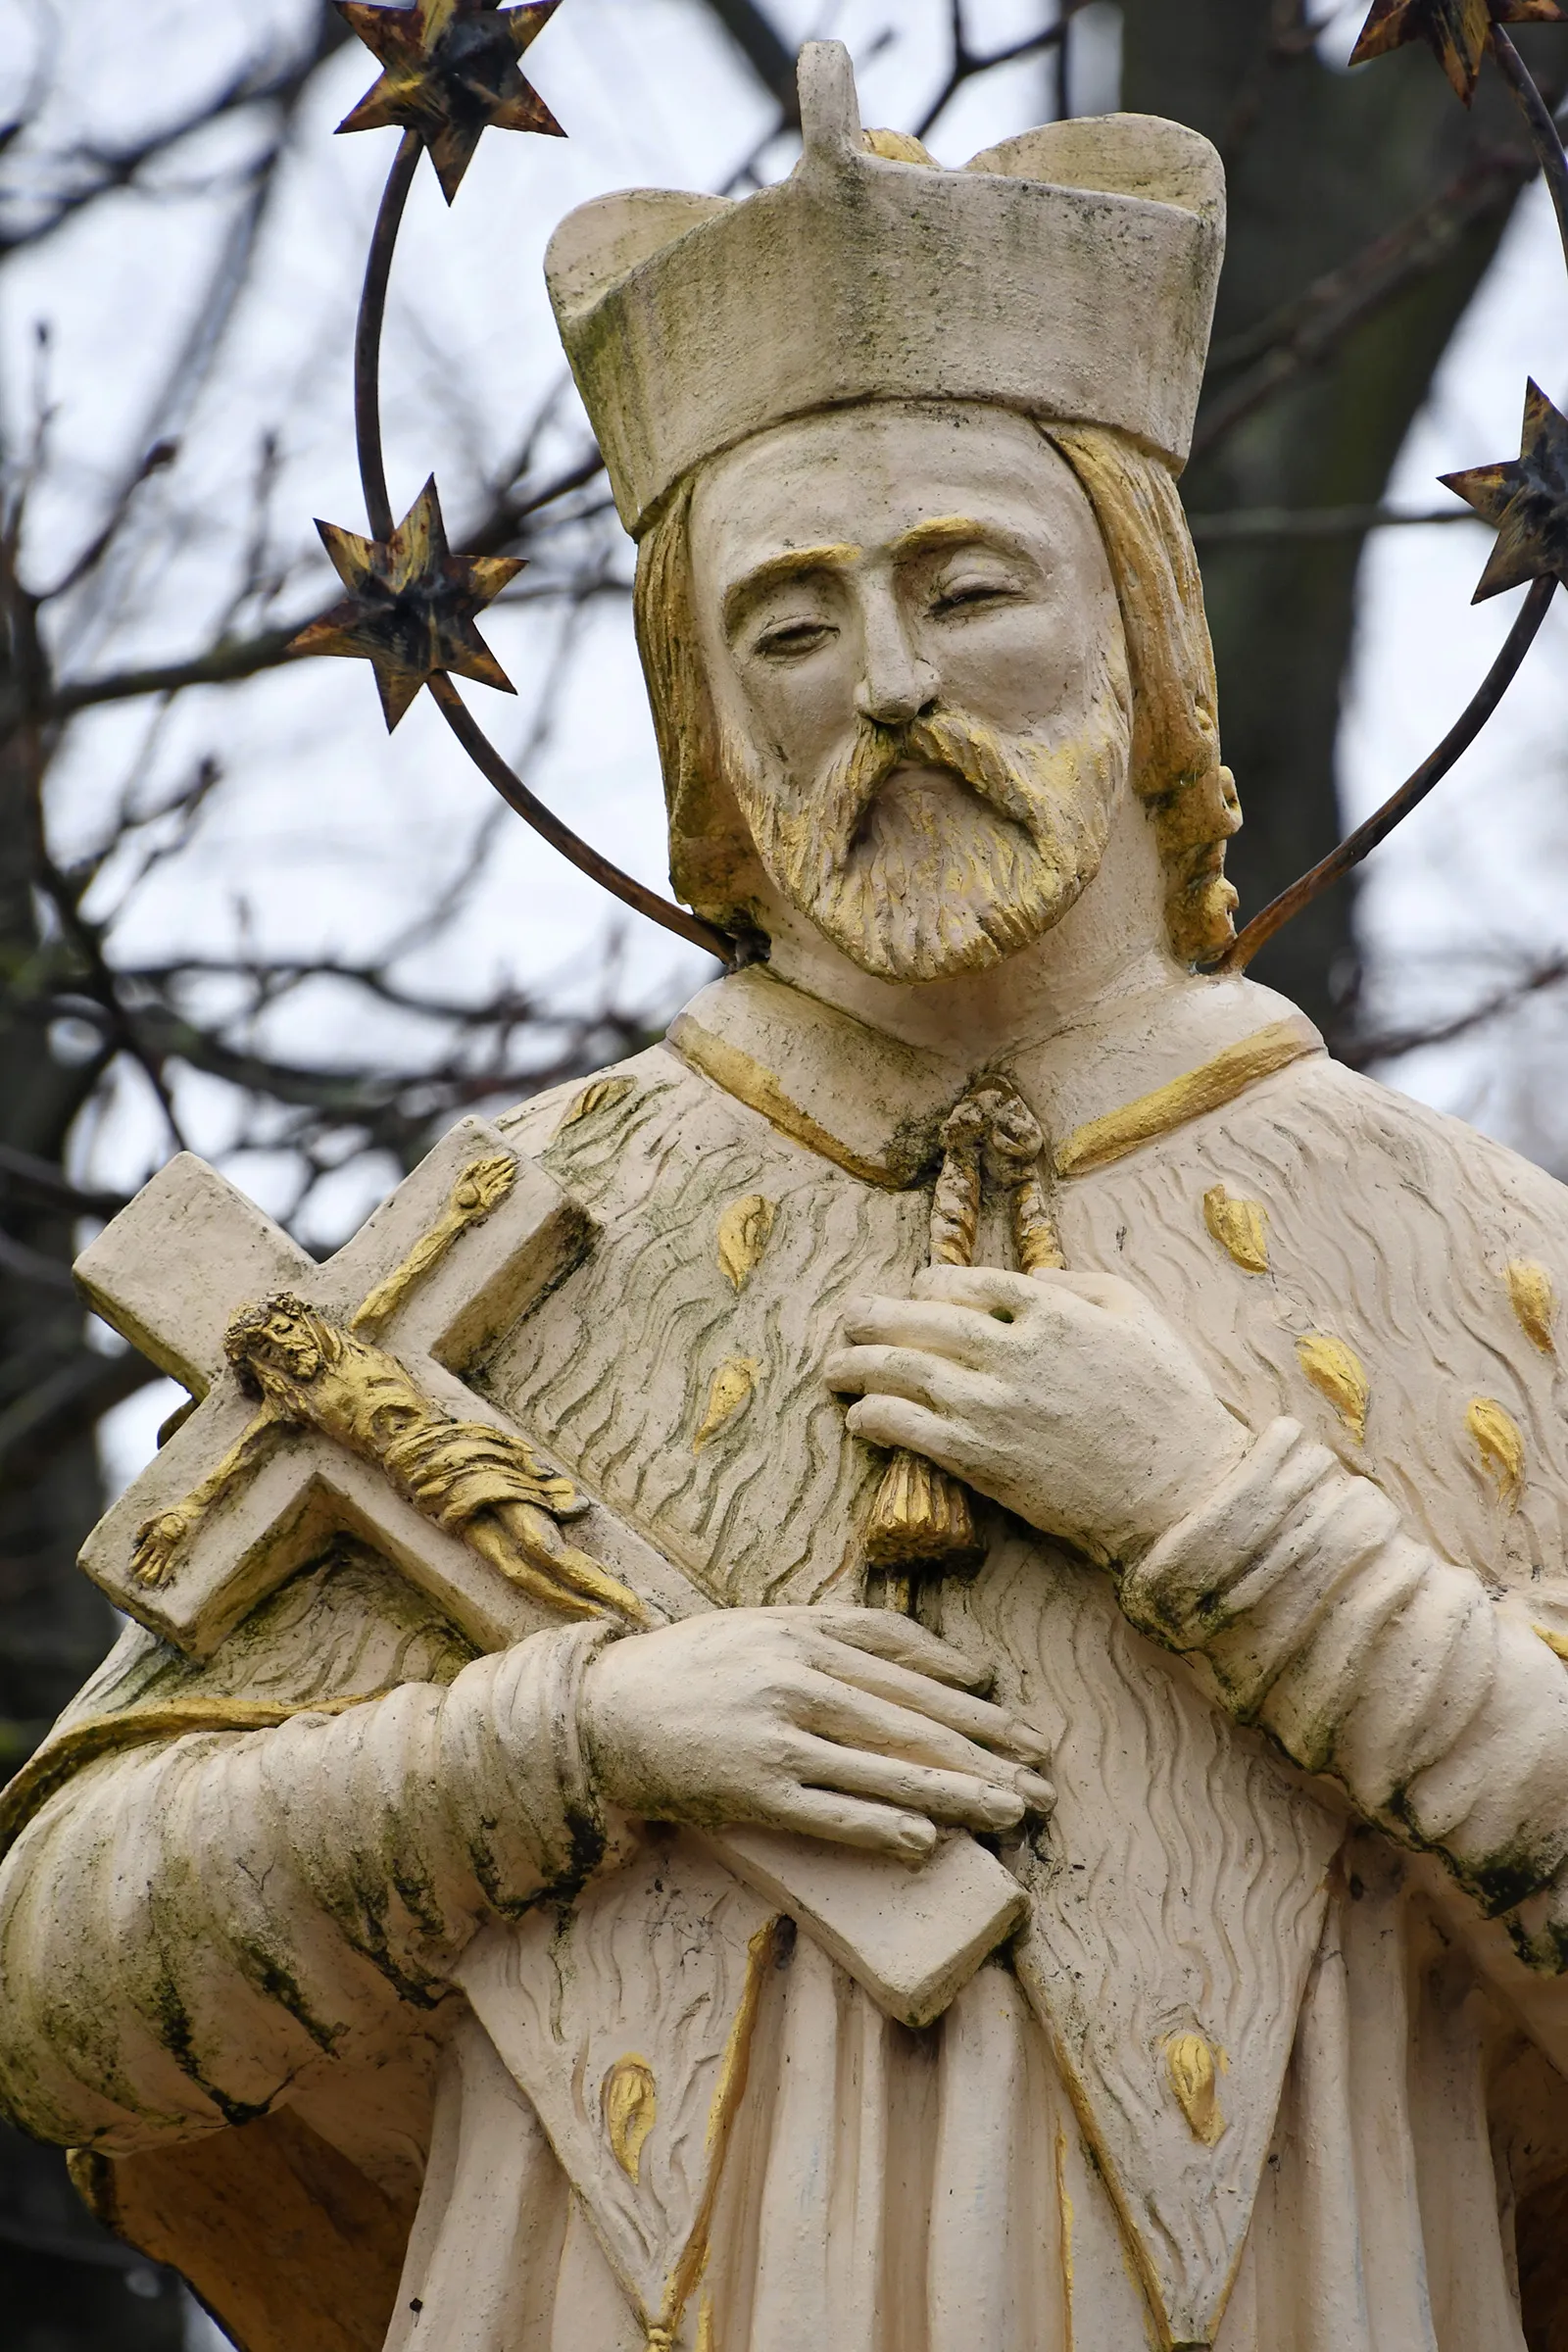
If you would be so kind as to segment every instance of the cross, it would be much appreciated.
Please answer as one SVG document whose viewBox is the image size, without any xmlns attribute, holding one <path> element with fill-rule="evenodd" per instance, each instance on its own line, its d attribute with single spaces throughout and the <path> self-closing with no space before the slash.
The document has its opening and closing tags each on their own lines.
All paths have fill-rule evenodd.
<svg viewBox="0 0 1568 2352">
<path fill-rule="evenodd" d="M 514 1155 L 498 1130 L 475 1117 L 460 1122 L 332 1259 L 318 1264 L 225 1178 L 189 1152 L 174 1158 L 76 1260 L 77 1284 L 97 1312 L 193 1396 L 158 1454 L 91 1532 L 80 1564 L 118 1606 L 196 1659 L 210 1657 L 239 1620 L 348 1530 L 387 1557 L 483 1651 L 509 1646 L 563 1615 L 416 1506 L 378 1461 L 318 1426 L 271 1419 L 245 1376 L 244 1343 L 280 1299 L 316 1313 L 335 1333 L 369 1332 L 380 1362 L 457 1424 L 481 1425 L 527 1447 L 526 1436 L 466 1379 L 593 1244 L 594 1221 L 543 1169 Z M 927 2024 L 1018 1921 L 1026 1902 L 1017 1881 L 968 1836 L 951 1833 L 919 1868 L 770 1829 L 741 1827 L 700 1834 L 737 1877 L 798 1919 L 897 2018 Z M 679 1618 L 712 1605 L 638 1533 L 544 1470 L 540 1481 L 589 1561 L 627 1588 L 648 1616 Z M 148 1532 L 177 1521 L 180 1535 L 160 1551 Z"/>
<path fill-rule="evenodd" d="M 473 1117 L 459 1124 L 337 1254 L 319 1266 L 226 1179 L 189 1152 L 158 1174 L 76 1261 L 77 1282 L 96 1312 L 191 1392 L 196 1405 L 86 1541 L 81 1564 L 119 1607 L 198 1659 L 210 1656 L 238 1620 L 319 1552 L 334 1532 L 353 1532 L 394 1561 L 482 1650 L 503 1646 L 562 1617 L 398 1491 L 375 1461 L 318 1429 L 271 1425 L 224 1343 L 245 1311 L 285 1294 L 347 1331 L 368 1331 L 418 1393 L 451 1421 L 521 1436 L 464 1377 L 592 1244 L 589 1215 L 536 1164 L 518 1160 L 496 1129 Z M 636 1591 L 686 1613 L 659 1555 L 547 1473 L 553 1515 L 580 1522 L 589 1546 L 601 1536 L 616 1557 L 609 1566 Z M 149 1534 L 179 1523 L 205 1497 L 186 1534 L 161 1557 Z"/>
</svg>

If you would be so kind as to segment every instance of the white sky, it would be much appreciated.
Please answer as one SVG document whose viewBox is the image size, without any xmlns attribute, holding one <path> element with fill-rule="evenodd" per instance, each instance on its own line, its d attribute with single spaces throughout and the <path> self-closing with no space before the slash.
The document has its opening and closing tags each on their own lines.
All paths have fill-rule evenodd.
<svg viewBox="0 0 1568 2352">
<path fill-rule="evenodd" d="M 321 662 L 178 702 L 150 744 L 148 706 L 98 714 L 79 726 L 56 786 L 52 822 L 62 855 L 87 847 L 138 761 L 150 788 L 216 750 L 226 777 L 194 840 L 143 889 L 118 937 L 122 956 L 231 946 L 242 924 L 270 951 L 363 956 L 422 906 L 481 824 L 494 823 L 484 881 L 461 929 L 421 967 L 448 987 L 588 980 L 611 916 L 601 896 L 494 805 L 425 698 L 388 741 L 367 671 Z M 487 137 L 450 214 L 421 166 L 388 307 L 385 405 L 391 493 L 400 513 L 434 468 L 455 546 L 491 466 L 564 370 L 543 289 L 541 251 L 558 219 L 588 196 L 626 183 L 720 186 L 764 132 L 772 113 L 710 18 L 688 0 L 567 0 L 524 67 L 569 131 L 567 141 Z M 395 134 L 329 135 L 376 69 L 352 45 L 323 78 L 262 236 L 257 271 L 181 435 L 180 462 L 145 493 L 158 526 L 73 659 L 84 672 L 189 652 L 231 586 L 236 497 L 267 427 L 283 424 L 272 529 L 284 550 L 314 548 L 314 514 L 363 528 L 350 422 L 350 319 L 366 240 Z M 201 288 L 234 207 L 215 203 L 206 180 L 255 134 L 236 125 L 169 160 L 159 195 L 117 199 L 12 270 L 0 328 L 0 396 L 12 444 L 30 414 L 34 321 L 50 320 L 51 456 L 28 540 L 34 578 L 59 570 L 164 419 L 151 405 L 172 350 L 201 326 Z M 1369 942 L 1404 1001 L 1467 1001 L 1500 948 L 1565 946 L 1562 691 L 1568 627 L 1559 614 L 1505 713 L 1437 797 L 1373 862 L 1364 905 Z M 658 770 L 624 598 L 590 607 L 563 674 L 558 611 L 526 605 L 489 615 L 485 630 L 520 691 L 518 704 L 464 689 L 504 749 L 518 750 L 548 684 L 558 692 L 555 735 L 531 781 L 581 832 L 650 883 L 666 884 Z M 1347 821 L 1365 812 L 1430 749 L 1478 681 L 1519 600 L 1469 606 L 1488 541 L 1481 527 L 1383 533 L 1363 568 L 1360 653 L 1341 747 Z M 134 10 L 0 0 L 0 74 L 21 77 L 51 22 L 72 132 L 117 138 L 219 82 L 306 0 L 142 0 Z M 1515 452 L 1525 374 L 1568 393 L 1568 309 L 1548 211 L 1528 199 L 1401 460 L 1394 496 L 1411 508 L 1440 502 L 1435 473 Z M 838 33 L 858 55 L 865 120 L 906 126 L 942 76 L 947 0 L 772 0 L 786 34 Z M 1401 1062 L 1398 1083 L 1528 1147 L 1559 1131 L 1540 1114 L 1541 1050 L 1499 1055 L 1493 1038 Z M 950 163 L 1041 116 L 1045 71 L 1037 61 L 972 86 L 931 142 Z M 151 1101 L 129 1085 L 82 1152 L 82 1173 L 128 1185 L 168 1149 Z M 324 988 L 270 1033 L 284 1048 L 360 1054 L 374 1024 Z M 626 946 L 638 985 L 670 997 L 701 960 L 633 919 Z M 178 1105 L 195 1147 L 221 1159 L 234 1131 L 227 1090 L 190 1078 Z M 108 1446 L 118 1474 L 144 1458 L 168 1396 L 154 1391 L 122 1409 Z M 972 37 L 993 48 L 1035 28 L 1043 0 L 970 0 Z M 342 1231 L 393 1174 L 365 1167 L 316 1203 L 317 1231 Z M 268 1206 L 287 1198 L 287 1167 L 254 1153 L 229 1168 Z M 1110 104 L 1103 37 L 1080 103 Z M 328 577 L 321 565 L 291 588 L 286 612 L 303 613 Z M 566 397 L 556 450 L 569 455 L 580 427 Z M 1556 1046 L 1549 1012 L 1534 1047 Z"/>
</svg>

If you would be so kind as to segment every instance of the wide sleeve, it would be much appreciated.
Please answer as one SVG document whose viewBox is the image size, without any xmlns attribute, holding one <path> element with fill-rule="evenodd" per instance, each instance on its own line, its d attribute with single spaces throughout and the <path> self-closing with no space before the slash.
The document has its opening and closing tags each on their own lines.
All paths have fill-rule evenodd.
<svg viewBox="0 0 1568 2352">
<path fill-rule="evenodd" d="M 1134 1624 L 1172 1649 L 1202 1653 L 1221 1701 L 1238 1720 L 1262 1727 L 1300 1767 L 1337 1779 L 1361 1812 L 1408 1843 L 1440 1854 L 1487 1915 L 1507 1914 L 1517 1943 L 1537 1968 L 1568 1970 L 1568 1673 L 1517 1603 L 1494 1599 L 1475 1571 L 1446 1561 L 1406 1532 L 1392 1500 L 1369 1480 L 1352 1475 L 1289 1418 L 1269 1427 L 1219 1491 L 1120 1575 L 1121 1603 Z"/>
<path fill-rule="evenodd" d="M 607 1629 L 577 1625 L 469 1664 L 447 1687 L 416 1683 L 332 1717 L 307 1714 L 268 1731 L 188 1737 L 87 1766 L 24 1831 L 0 1871 L 0 2100 L 16 2122 L 41 2137 L 119 2153 L 262 2114 L 302 2069 L 328 2054 L 351 2058 L 381 2046 L 404 2005 L 432 2006 L 475 1928 L 579 1883 L 604 1849 L 604 1831 L 576 1741 L 580 1678 Z"/>
</svg>

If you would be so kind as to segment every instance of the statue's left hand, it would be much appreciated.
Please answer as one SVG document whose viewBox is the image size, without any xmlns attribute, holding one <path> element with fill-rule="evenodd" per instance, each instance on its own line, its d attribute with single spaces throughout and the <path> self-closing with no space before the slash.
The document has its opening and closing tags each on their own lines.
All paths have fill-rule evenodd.
<svg viewBox="0 0 1568 2352">
<path fill-rule="evenodd" d="M 1131 1284 L 1111 1276 L 1055 1272 L 1035 1276 L 939 1265 L 917 1278 L 914 1299 L 870 1298 L 855 1303 L 845 1320 L 846 1347 L 825 1367 L 830 1386 L 860 1398 L 847 1417 L 850 1431 L 872 1444 L 917 1451 L 1039 1528 L 1111 1560 L 1135 1556 L 1211 1494 L 1250 1443 L 1176 1332 Z"/>
</svg>

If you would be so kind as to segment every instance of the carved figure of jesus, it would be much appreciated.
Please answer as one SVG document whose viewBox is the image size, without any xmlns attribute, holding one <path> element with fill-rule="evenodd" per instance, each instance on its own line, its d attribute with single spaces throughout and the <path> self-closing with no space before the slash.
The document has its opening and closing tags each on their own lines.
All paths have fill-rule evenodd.
<svg viewBox="0 0 1568 2352">
<path fill-rule="evenodd" d="M 1296 1009 L 1249 981 L 1203 977 L 1231 934 L 1223 846 L 1236 826 L 1197 567 L 1176 489 L 1200 376 L 1223 227 L 1219 159 L 1197 134 L 1138 117 L 1059 123 L 944 172 L 909 140 L 861 131 L 843 52 L 806 51 L 801 172 L 743 203 L 647 191 L 587 206 L 559 231 L 549 264 L 558 317 L 638 552 L 637 621 L 664 766 L 676 889 L 766 954 L 704 991 L 648 1053 L 501 1122 L 592 1220 L 593 1242 L 471 1376 L 548 1459 L 671 1563 L 709 1605 L 676 1623 L 568 1618 L 480 1657 L 373 1552 L 339 1544 L 198 1662 L 136 1626 L 55 1736 L 59 1757 L 0 1873 L 0 2090 L 24 2127 L 69 2145 L 99 2211 L 190 2275 L 250 2352 L 1542 2352 L 1566 2344 L 1557 2248 L 1568 2184 L 1568 1458 L 1558 1355 L 1568 1194 L 1506 1152 L 1334 1064 Z M 920 2032 L 894 2021 L 790 1910 L 731 1876 L 706 1833 L 750 1825 L 913 1866 L 955 1831 L 988 1841 L 1028 1891 L 1024 1923 Z M 961 1488 L 970 1538 L 869 1577 L 867 1544 L 900 1460 Z M 279 1324 L 285 1389 L 316 1377 Z"/>
</svg>

